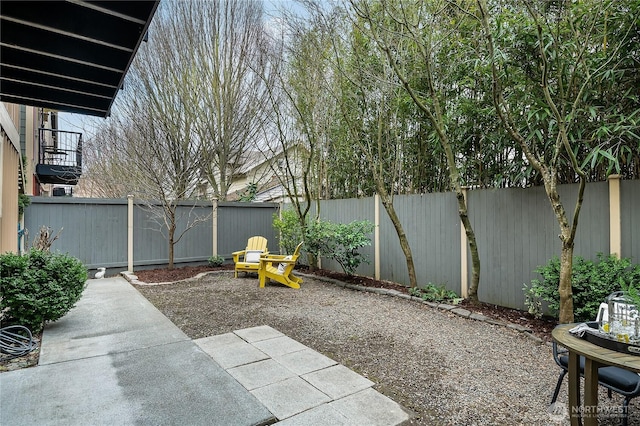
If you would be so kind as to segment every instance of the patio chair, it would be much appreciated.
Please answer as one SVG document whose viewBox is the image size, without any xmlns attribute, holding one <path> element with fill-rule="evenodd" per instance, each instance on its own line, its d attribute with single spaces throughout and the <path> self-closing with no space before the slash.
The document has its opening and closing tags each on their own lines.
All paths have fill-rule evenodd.
<svg viewBox="0 0 640 426">
<path fill-rule="evenodd" d="M 624 396 L 622 425 L 627 426 L 628 420 L 628 406 L 631 399 L 640 396 L 640 375 L 634 372 L 619 367 L 611 366 L 598 368 L 598 384 L 606 388 L 610 399 L 613 391 Z M 568 371 L 569 358 L 568 353 L 564 348 L 560 349 L 555 341 L 553 343 L 553 354 L 554 360 L 561 370 L 552 398 L 551 403 L 552 405 L 557 399 L 562 382 Z M 584 357 L 579 356 L 581 377 L 584 373 L 585 363 Z M 602 319 L 603 314 L 606 315 L 606 310 L 600 309 L 598 316 L 598 320 Z"/>
<path fill-rule="evenodd" d="M 234 264 L 235 264 L 234 273 L 236 279 L 238 275 L 238 271 L 251 272 L 257 272 L 260 264 L 260 256 L 264 254 L 268 254 L 267 243 L 267 239 L 261 236 L 256 236 L 249 238 L 245 250 L 236 251 L 232 253 Z"/>
<path fill-rule="evenodd" d="M 264 255 L 260 257 L 260 266 L 258 272 L 261 289 L 265 286 L 267 280 L 272 280 L 299 290 L 302 279 L 293 275 L 293 269 L 297 261 L 302 244 L 301 242 L 296 248 L 292 255 Z"/>
</svg>

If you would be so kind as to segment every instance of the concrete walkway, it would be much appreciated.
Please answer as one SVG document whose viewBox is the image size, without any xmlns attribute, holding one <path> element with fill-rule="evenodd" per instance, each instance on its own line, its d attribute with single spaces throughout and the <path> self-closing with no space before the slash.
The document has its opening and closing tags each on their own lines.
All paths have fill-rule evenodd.
<svg viewBox="0 0 640 426">
<path fill-rule="evenodd" d="M 77 425 L 267 425 L 397 425 L 409 419 L 407 412 L 400 406 L 371 388 L 372 382 L 268 326 L 255 327 L 193 341 L 155 308 L 122 277 L 98 280 L 90 280 L 81 300 L 71 312 L 44 330 L 39 366 L 0 374 L 0 424 Z"/>
</svg>

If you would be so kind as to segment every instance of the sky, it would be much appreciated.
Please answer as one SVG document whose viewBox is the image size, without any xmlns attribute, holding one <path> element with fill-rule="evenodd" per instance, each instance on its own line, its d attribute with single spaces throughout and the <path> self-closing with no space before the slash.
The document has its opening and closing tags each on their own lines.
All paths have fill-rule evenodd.
<svg viewBox="0 0 640 426">
<path fill-rule="evenodd" d="M 86 115 L 64 112 L 58 113 L 59 121 L 59 129 L 67 131 L 82 132 L 84 140 L 88 140 L 94 137 L 97 126 L 104 118 L 86 116 Z M 302 12 L 303 8 L 298 4 L 296 0 L 264 0 L 264 5 L 265 11 L 268 16 L 272 16 L 280 10 L 284 9 L 289 11 Z"/>
</svg>

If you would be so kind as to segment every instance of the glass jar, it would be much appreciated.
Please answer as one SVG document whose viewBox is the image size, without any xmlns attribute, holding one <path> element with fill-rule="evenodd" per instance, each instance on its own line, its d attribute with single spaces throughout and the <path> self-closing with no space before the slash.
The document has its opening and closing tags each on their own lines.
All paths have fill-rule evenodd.
<svg viewBox="0 0 640 426">
<path fill-rule="evenodd" d="M 640 317 L 636 305 L 628 296 L 626 292 L 615 292 L 607 297 L 608 310 L 606 319 L 603 318 L 601 325 L 601 331 L 607 333 L 611 339 L 626 343 L 632 343 L 640 341 Z"/>
</svg>

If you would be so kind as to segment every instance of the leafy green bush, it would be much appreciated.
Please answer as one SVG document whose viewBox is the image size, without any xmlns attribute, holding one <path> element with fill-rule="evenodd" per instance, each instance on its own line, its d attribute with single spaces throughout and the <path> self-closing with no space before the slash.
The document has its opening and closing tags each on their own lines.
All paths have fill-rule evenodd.
<svg viewBox="0 0 640 426">
<path fill-rule="evenodd" d="M 57 320 L 66 314 L 80 298 L 87 279 L 87 270 L 80 261 L 66 254 L 54 253 L 33 249 L 21 256 L 13 253 L 7 253 L 0 255 L 0 311 L 4 313 L 3 322 L 23 325 L 34 331 L 39 331 L 45 322 Z"/>
<path fill-rule="evenodd" d="M 225 260 L 225 258 L 219 255 L 217 255 L 209 257 L 208 262 L 209 265 L 213 267 L 217 267 L 222 266 Z"/>
<path fill-rule="evenodd" d="M 409 289 L 409 294 L 415 297 L 421 298 L 426 301 L 435 302 L 450 302 L 457 303 L 460 298 L 458 297 L 457 293 L 451 290 L 446 289 L 445 285 L 435 285 L 429 282 L 426 286 L 418 288 L 413 287 Z"/>
<path fill-rule="evenodd" d="M 592 321 L 596 318 L 599 306 L 613 292 L 622 290 L 634 282 L 640 281 L 640 265 L 632 265 L 628 258 L 619 259 L 615 256 L 598 253 L 596 262 L 579 257 L 574 257 L 572 275 L 572 288 L 575 320 L 580 322 L 587 321 Z M 558 291 L 560 268 L 560 261 L 557 257 L 552 259 L 545 265 L 539 267 L 534 271 L 542 275 L 542 280 L 535 279 L 531 281 L 530 285 L 525 285 L 523 289 L 525 293 L 525 303 L 531 313 L 539 317 L 544 313 L 543 303 L 546 302 L 549 314 L 557 317 L 559 310 L 559 295 Z"/>
<path fill-rule="evenodd" d="M 358 250 L 363 247 L 371 245 L 371 240 L 369 234 L 374 230 L 374 225 L 368 221 L 355 221 L 348 224 L 337 224 L 323 220 L 315 221 L 309 220 L 303 230 L 297 215 L 293 210 L 282 211 L 281 217 L 274 215 L 274 227 L 280 231 L 281 239 L 281 248 L 287 253 L 292 253 L 299 242 L 304 241 L 304 248 L 306 252 L 316 258 L 321 256 L 335 261 L 340 264 L 344 272 L 348 274 L 353 274 L 359 265 L 369 261 Z"/>
<path fill-rule="evenodd" d="M 303 234 L 299 219 L 295 211 L 291 210 L 282 210 L 280 216 L 274 214 L 273 224 L 275 229 L 279 231 L 280 235 L 280 248 L 283 253 L 293 253 L 297 245 L 303 241 Z"/>
<path fill-rule="evenodd" d="M 344 272 L 348 274 L 354 274 L 358 266 L 362 263 L 368 263 L 368 260 L 359 251 L 360 248 L 371 245 L 371 241 L 369 234 L 374 230 L 374 225 L 368 221 L 354 221 L 348 224 L 339 224 L 325 223 L 324 228 L 324 232 L 328 232 L 327 239 L 324 240 L 325 246 L 320 254 L 331 259 L 341 265 Z"/>
</svg>

